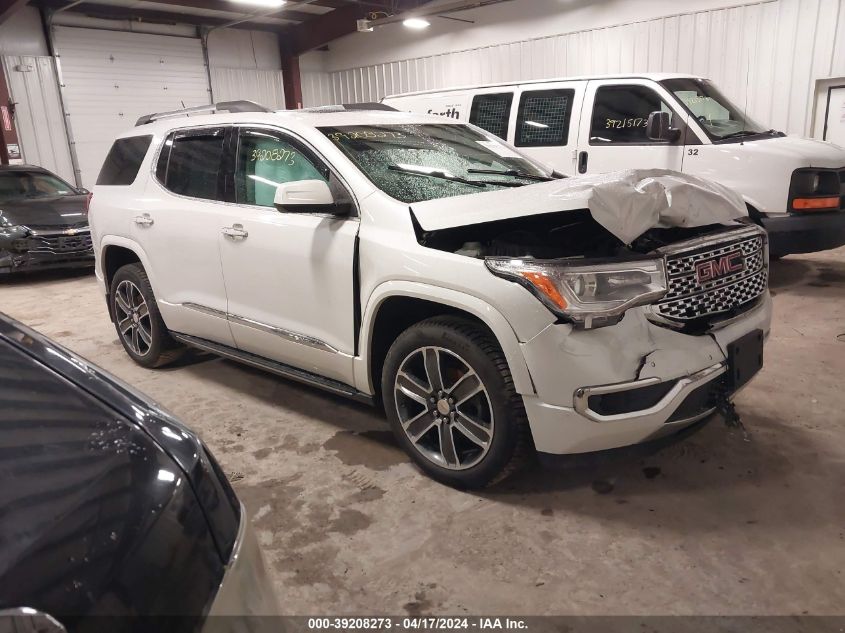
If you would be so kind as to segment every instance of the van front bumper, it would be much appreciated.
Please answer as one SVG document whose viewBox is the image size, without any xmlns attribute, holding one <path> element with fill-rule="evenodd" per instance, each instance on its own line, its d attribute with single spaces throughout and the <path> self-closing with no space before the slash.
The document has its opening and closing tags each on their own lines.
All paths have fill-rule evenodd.
<svg viewBox="0 0 845 633">
<path fill-rule="evenodd" d="M 760 222 L 769 234 L 769 248 L 771 256 L 780 256 L 794 254 L 809 253 L 837 248 L 845 244 L 845 211 L 833 211 L 822 213 L 793 213 L 782 215 L 771 215 L 760 218 Z"/>
</svg>

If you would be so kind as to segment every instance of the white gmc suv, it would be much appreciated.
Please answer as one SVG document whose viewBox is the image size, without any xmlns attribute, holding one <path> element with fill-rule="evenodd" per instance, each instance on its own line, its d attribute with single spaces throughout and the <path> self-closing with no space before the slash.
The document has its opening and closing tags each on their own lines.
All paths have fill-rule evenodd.
<svg viewBox="0 0 845 633">
<path fill-rule="evenodd" d="M 427 115 L 339 107 L 272 113 L 246 101 L 208 107 L 214 114 L 185 111 L 144 116 L 133 130 L 115 141 L 98 179 L 89 211 L 99 278 L 119 338 L 129 356 L 145 367 L 163 366 L 186 344 L 353 398 L 382 404 L 400 444 L 429 476 L 455 487 L 482 487 L 502 479 L 536 452 L 545 458 L 628 446 L 698 428 L 716 409 L 731 410 L 730 398 L 761 368 L 763 343 L 770 326 L 767 235 L 747 222 L 743 202 L 722 187 L 673 172 L 637 172 L 564 179 L 478 127 Z"/>
</svg>

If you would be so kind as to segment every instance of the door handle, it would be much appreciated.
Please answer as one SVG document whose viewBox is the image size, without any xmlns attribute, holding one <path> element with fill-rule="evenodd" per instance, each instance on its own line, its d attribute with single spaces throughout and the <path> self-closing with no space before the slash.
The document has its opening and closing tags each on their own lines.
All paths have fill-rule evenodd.
<svg viewBox="0 0 845 633">
<path fill-rule="evenodd" d="M 581 151 L 578 156 L 578 173 L 582 174 L 586 173 L 587 169 L 588 159 L 588 153 L 585 151 Z"/>
<path fill-rule="evenodd" d="M 248 232 L 244 229 L 242 224 L 235 223 L 230 227 L 225 227 L 221 230 L 222 234 L 226 236 L 236 240 L 240 240 L 244 239 L 248 237 Z"/>
<path fill-rule="evenodd" d="M 151 226 L 154 224 L 154 220 L 150 216 L 148 213 L 141 214 L 143 215 L 133 217 L 134 223 L 140 226 Z"/>
</svg>

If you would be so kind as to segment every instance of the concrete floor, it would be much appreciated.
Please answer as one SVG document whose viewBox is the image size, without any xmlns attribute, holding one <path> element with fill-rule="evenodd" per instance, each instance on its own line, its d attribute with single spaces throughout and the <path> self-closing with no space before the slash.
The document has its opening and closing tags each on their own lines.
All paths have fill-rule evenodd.
<svg viewBox="0 0 845 633">
<path fill-rule="evenodd" d="M 786 259 L 773 265 L 776 317 L 763 372 L 737 399 L 751 441 L 716 420 L 694 438 L 643 461 L 630 461 L 562 473 L 534 469 L 487 493 L 471 494 L 446 489 L 421 475 L 395 446 L 379 415 L 367 408 L 223 360 L 199 357 L 170 370 L 149 371 L 131 363 L 119 344 L 92 276 L 77 273 L 40 275 L 0 282 L 0 309 L 53 338 L 150 394 L 201 434 L 232 479 L 257 528 L 285 613 L 304 614 L 842 614 L 845 598 L 845 341 L 845 281 L 845 248 L 835 252 Z"/>
</svg>

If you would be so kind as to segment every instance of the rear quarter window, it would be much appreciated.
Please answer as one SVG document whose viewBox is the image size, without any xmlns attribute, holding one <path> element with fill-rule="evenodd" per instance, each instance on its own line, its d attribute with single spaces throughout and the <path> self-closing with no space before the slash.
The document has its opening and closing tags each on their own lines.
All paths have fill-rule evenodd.
<svg viewBox="0 0 845 633">
<path fill-rule="evenodd" d="M 114 142 L 106 158 L 96 183 L 98 185 L 130 185 L 135 181 L 141 165 L 152 141 L 152 135 L 144 135 L 118 139 Z"/>
</svg>

